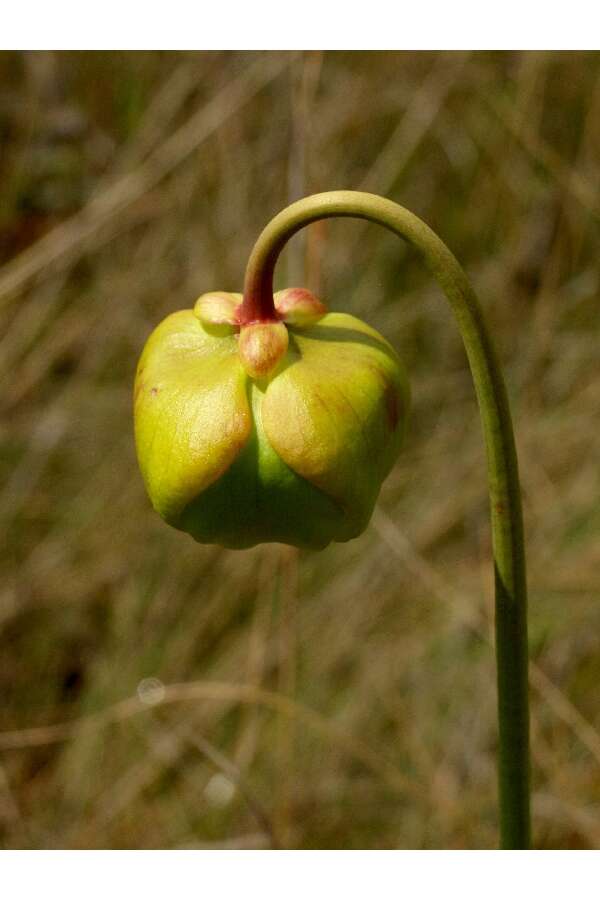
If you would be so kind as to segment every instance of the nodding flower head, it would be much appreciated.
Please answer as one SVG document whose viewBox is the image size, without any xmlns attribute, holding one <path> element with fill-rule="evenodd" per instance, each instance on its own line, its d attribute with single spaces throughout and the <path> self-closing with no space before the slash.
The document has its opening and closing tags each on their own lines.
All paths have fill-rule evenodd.
<svg viewBox="0 0 600 900">
<path fill-rule="evenodd" d="M 198 541 L 233 548 L 246 548 L 262 542 L 277 542 L 317 549 L 358 536 L 368 524 L 382 482 L 396 460 L 402 440 L 408 404 L 408 383 L 397 354 L 381 335 L 359 319 L 343 313 L 332 313 L 306 289 L 291 288 L 274 295 L 276 320 L 241 323 L 241 295 L 214 291 L 199 298 L 193 310 L 178 311 L 167 317 L 149 337 L 139 363 L 135 383 L 135 434 L 140 467 L 153 507 L 168 523 L 192 535 Z"/>
</svg>

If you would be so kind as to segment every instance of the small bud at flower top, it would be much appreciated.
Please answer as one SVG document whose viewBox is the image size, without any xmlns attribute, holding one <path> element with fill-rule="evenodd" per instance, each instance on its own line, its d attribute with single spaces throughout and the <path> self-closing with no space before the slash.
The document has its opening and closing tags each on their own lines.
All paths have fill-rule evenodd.
<svg viewBox="0 0 600 900">
<path fill-rule="evenodd" d="M 306 325 L 315 323 L 326 314 L 327 309 L 323 303 L 307 290 L 302 288 L 290 288 L 276 293 L 274 299 L 276 311 L 282 320 L 289 324 Z"/>
<path fill-rule="evenodd" d="M 225 324 L 234 325 L 238 324 L 237 313 L 237 309 L 242 299 L 241 295 L 230 294 L 225 292 L 211 292 L 200 296 L 196 302 L 194 308 L 194 313 L 205 325 L 223 325 Z"/>
<path fill-rule="evenodd" d="M 239 336 L 239 353 L 242 364 L 246 372 L 251 378 L 260 379 L 272 373 L 288 349 L 288 332 L 284 323 L 257 323 L 242 327 Z"/>
</svg>

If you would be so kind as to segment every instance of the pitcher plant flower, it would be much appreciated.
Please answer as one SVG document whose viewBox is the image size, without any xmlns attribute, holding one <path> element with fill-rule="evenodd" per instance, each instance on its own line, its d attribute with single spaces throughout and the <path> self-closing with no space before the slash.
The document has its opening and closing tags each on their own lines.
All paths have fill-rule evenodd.
<svg viewBox="0 0 600 900">
<path fill-rule="evenodd" d="M 289 289 L 274 295 L 276 318 L 258 319 L 242 324 L 241 295 L 221 293 L 202 295 L 193 308 L 169 315 L 150 336 L 139 363 L 135 389 L 135 426 L 139 462 L 153 507 L 168 523 L 190 534 L 198 541 L 236 549 L 273 541 L 314 549 L 356 537 L 368 524 L 381 484 L 398 457 L 408 405 L 408 381 L 395 351 L 374 329 L 351 315 L 327 312 L 325 306 L 305 289 Z"/>
<path fill-rule="evenodd" d="M 526 849 L 530 841 L 529 796 L 529 722 L 527 684 L 527 627 L 525 558 L 519 476 L 509 405 L 497 357 L 476 296 L 457 260 L 432 230 L 411 212 L 384 198 L 360 192 L 334 191 L 298 200 L 274 218 L 259 236 L 248 262 L 243 295 L 217 291 L 202 295 L 193 308 L 172 313 L 150 334 L 139 363 L 135 383 L 135 431 L 138 460 L 152 505 L 165 521 L 202 542 L 240 549 L 271 540 L 313 549 L 357 537 L 367 526 L 382 484 L 397 459 L 404 434 L 409 402 L 408 381 L 398 354 L 375 329 L 344 312 L 328 312 L 324 304 L 303 287 L 273 293 L 273 275 L 278 256 L 291 236 L 308 224 L 329 217 L 356 217 L 377 223 L 414 245 L 446 294 L 465 344 L 479 406 L 487 454 L 495 580 L 499 745 L 500 843 L 503 848 Z"/>
</svg>

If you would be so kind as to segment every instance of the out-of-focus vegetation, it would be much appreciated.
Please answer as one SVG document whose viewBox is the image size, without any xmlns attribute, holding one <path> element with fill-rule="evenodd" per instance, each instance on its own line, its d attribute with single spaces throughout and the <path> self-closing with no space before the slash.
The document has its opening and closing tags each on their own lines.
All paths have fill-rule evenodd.
<svg viewBox="0 0 600 900">
<path fill-rule="evenodd" d="M 395 344 L 411 369 L 413 418 L 404 454 L 384 486 L 371 526 L 359 540 L 312 555 L 273 545 L 236 553 L 199 545 L 164 525 L 149 507 L 135 463 L 130 409 L 133 372 L 144 341 L 158 320 L 210 289 L 239 290 L 252 241 L 272 214 L 300 195 L 333 188 L 368 189 L 391 197 L 428 220 L 464 263 L 481 298 L 504 362 L 520 452 L 529 558 L 534 830 L 537 847 L 600 847 L 600 522 L 598 461 L 600 457 L 600 55 L 580 53 L 5 53 L 0 56 L 0 407 L 0 516 L 3 530 L 0 599 L 0 830 L 6 848 L 288 847 L 295 848 L 490 847 L 496 843 L 495 708 L 489 532 L 483 449 L 472 386 L 459 336 L 444 299 L 412 252 L 377 227 L 347 220 L 317 225 L 293 240 L 280 265 L 278 286 L 305 284 L 332 306 L 365 317 Z"/>
</svg>

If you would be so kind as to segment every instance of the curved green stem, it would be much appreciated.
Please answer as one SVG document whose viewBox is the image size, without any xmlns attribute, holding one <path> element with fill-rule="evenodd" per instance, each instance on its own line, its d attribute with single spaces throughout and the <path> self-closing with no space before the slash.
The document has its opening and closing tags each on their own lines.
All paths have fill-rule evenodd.
<svg viewBox="0 0 600 900">
<path fill-rule="evenodd" d="M 527 849 L 530 841 L 529 788 L 529 734 L 527 652 L 526 575 L 520 487 L 512 424 L 505 387 L 497 358 L 476 297 L 461 266 L 445 245 L 429 227 L 412 213 L 389 200 L 371 194 L 349 191 L 335 191 L 304 198 L 285 209 L 268 224 L 256 242 L 247 266 L 242 314 L 245 321 L 273 318 L 273 271 L 280 252 L 290 237 L 307 224 L 329 217 L 356 217 L 378 223 L 414 245 L 421 253 L 429 269 L 443 289 L 453 310 L 463 339 L 475 386 L 486 445 L 495 573 L 497 682 L 498 692 L 500 824 L 501 848 L 506 849 Z"/>
</svg>

